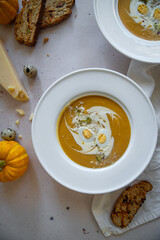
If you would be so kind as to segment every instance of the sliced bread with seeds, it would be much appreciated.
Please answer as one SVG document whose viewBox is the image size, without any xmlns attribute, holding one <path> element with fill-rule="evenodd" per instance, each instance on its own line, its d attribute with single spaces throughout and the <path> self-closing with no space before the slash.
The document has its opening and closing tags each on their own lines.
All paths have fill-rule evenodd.
<svg viewBox="0 0 160 240">
<path fill-rule="evenodd" d="M 15 23 L 15 36 L 18 42 L 23 43 L 28 46 L 33 46 L 35 45 L 37 41 L 38 35 L 40 28 L 40 24 L 45 5 L 46 0 L 23 0 L 22 3 L 22 9 L 18 15 L 17 15 Z"/>
<path fill-rule="evenodd" d="M 44 14 L 43 14 L 40 26 L 40 28 L 44 28 L 55 25 L 61 22 L 71 15 L 72 11 L 71 9 L 75 2 L 75 0 L 46 0 Z"/>
<path fill-rule="evenodd" d="M 117 200 L 111 213 L 111 218 L 113 223 L 117 226 L 122 228 L 127 227 L 127 226 L 131 221 L 146 198 L 146 193 L 152 190 L 152 184 L 147 181 L 140 181 L 140 182 L 136 184 L 131 187 L 126 188 L 126 190 L 124 190 Z"/>
</svg>

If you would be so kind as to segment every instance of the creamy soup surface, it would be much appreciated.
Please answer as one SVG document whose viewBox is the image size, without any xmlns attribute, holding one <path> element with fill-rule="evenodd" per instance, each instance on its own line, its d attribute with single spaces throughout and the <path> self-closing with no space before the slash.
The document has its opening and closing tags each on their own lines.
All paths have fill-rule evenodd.
<svg viewBox="0 0 160 240">
<path fill-rule="evenodd" d="M 61 146 L 64 151 L 69 158 L 78 164 L 90 168 L 100 168 L 108 166 L 114 163 L 123 155 L 127 148 L 129 144 L 131 133 L 131 129 L 129 121 L 127 116 L 121 106 L 114 101 L 108 98 L 102 96 L 94 95 L 90 95 L 78 99 L 72 102 L 66 107 L 64 109 L 60 115 L 57 125 L 57 135 Z"/>
<path fill-rule="evenodd" d="M 123 23 L 128 30 L 135 35 L 146 40 L 155 41 L 160 40 L 160 0 L 118 0 L 118 9 L 119 15 Z"/>
</svg>

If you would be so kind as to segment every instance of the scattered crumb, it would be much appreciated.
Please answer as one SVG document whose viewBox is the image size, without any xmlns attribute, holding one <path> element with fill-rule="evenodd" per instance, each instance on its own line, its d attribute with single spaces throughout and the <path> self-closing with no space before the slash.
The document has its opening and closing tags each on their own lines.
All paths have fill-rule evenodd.
<svg viewBox="0 0 160 240">
<path fill-rule="evenodd" d="M 43 41 L 44 45 L 45 44 L 49 41 L 49 38 L 44 38 Z"/>
<path fill-rule="evenodd" d="M 48 54 L 45 56 L 49 57 L 51 55 Z"/>
<path fill-rule="evenodd" d="M 83 227 L 83 232 L 84 234 L 88 234 L 89 232 L 84 228 Z"/>
<path fill-rule="evenodd" d="M 53 221 L 54 219 L 54 217 L 50 217 L 50 220 Z"/>
<path fill-rule="evenodd" d="M 11 93 L 15 91 L 15 87 L 13 86 L 8 86 L 9 93 L 10 91 Z"/>
<path fill-rule="evenodd" d="M 22 139 L 22 135 L 17 136 L 20 138 L 18 139 Z"/>
<path fill-rule="evenodd" d="M 17 124 L 15 125 L 19 125 L 20 121 L 18 118 L 15 123 Z"/>
<path fill-rule="evenodd" d="M 29 118 L 29 121 L 32 121 L 33 119 L 33 114 L 32 112 Z"/>
<path fill-rule="evenodd" d="M 17 113 L 21 116 L 24 116 L 25 114 L 25 112 L 21 109 L 16 109 Z"/>
<path fill-rule="evenodd" d="M 67 205 L 66 210 L 69 210 L 71 208 L 68 206 Z"/>
</svg>

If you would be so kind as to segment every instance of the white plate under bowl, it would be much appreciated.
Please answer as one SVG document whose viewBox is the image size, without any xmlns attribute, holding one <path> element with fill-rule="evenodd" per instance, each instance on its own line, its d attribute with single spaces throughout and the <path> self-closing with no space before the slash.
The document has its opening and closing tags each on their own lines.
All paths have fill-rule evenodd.
<svg viewBox="0 0 160 240">
<path fill-rule="evenodd" d="M 123 24 L 119 16 L 118 11 L 118 0 L 94 0 L 94 10 L 97 23 L 101 31 L 105 37 L 110 43 L 112 46 L 125 55 L 133 59 L 138 60 L 143 62 L 154 63 L 160 63 L 160 41 L 150 41 L 139 38 L 132 34 Z"/>
<path fill-rule="evenodd" d="M 133 81 L 119 73 L 110 70 L 102 69 L 83 69 L 64 76 L 50 86 L 46 92 L 44 93 L 36 107 L 32 124 L 32 139 L 34 148 L 37 156 L 40 162 L 49 175 L 57 181 L 68 188 L 82 193 L 97 194 L 115 191 L 127 185 L 140 175 L 149 163 L 154 152 L 157 140 L 157 124 L 154 111 L 150 101 L 139 87 Z M 129 146 L 123 156 L 114 164 L 108 167 L 97 169 L 86 168 L 79 165 L 69 159 L 62 149 L 57 138 L 56 132 L 57 120 L 61 111 L 71 100 L 89 94 L 99 94 L 111 98 L 117 102 L 122 106 L 129 118 L 131 126 L 131 138 Z"/>
</svg>

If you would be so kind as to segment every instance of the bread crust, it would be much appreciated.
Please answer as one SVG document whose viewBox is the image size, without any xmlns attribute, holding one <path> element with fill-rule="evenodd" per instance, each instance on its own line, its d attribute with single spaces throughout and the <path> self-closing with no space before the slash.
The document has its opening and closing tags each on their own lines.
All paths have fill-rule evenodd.
<svg viewBox="0 0 160 240">
<path fill-rule="evenodd" d="M 153 187 L 151 183 L 147 181 L 144 180 L 132 186 L 127 187 L 122 193 L 119 197 L 115 203 L 115 204 L 111 213 L 111 219 L 114 224 L 119 227 L 124 228 L 128 226 L 128 225 L 132 220 L 134 216 L 137 212 L 146 198 L 146 193 L 152 190 Z"/>
<path fill-rule="evenodd" d="M 40 28 L 45 28 L 58 24 L 67 18 L 72 14 L 72 10 L 71 9 L 75 2 L 75 0 L 46 0 L 46 2 L 43 16 L 40 24 Z"/>
<path fill-rule="evenodd" d="M 37 0 L 33 1 L 29 0 L 30 1 L 23 0 L 22 2 L 22 6 L 23 6 L 19 14 L 17 15 L 15 23 L 15 36 L 17 40 L 19 43 L 23 43 L 28 46 L 35 46 L 38 36 L 40 29 L 40 24 L 44 10 L 46 0 Z M 35 4 L 36 14 L 36 18 L 35 16 L 35 12 L 33 11 L 32 10 L 32 5 Z M 33 14 L 33 18 L 32 16 Z"/>
<path fill-rule="evenodd" d="M 71 9 L 75 2 L 75 0 L 22 0 L 22 8 L 19 14 L 18 13 L 16 18 L 15 25 L 15 36 L 18 42 L 22 44 L 23 43 L 28 46 L 35 46 L 38 36 L 40 29 L 43 28 L 49 27 L 57 24 L 61 22 L 70 16 L 72 12 Z M 34 9 L 36 10 L 32 10 L 32 5 Z M 34 6 L 36 6 L 37 3 L 37 7 Z"/>
</svg>

